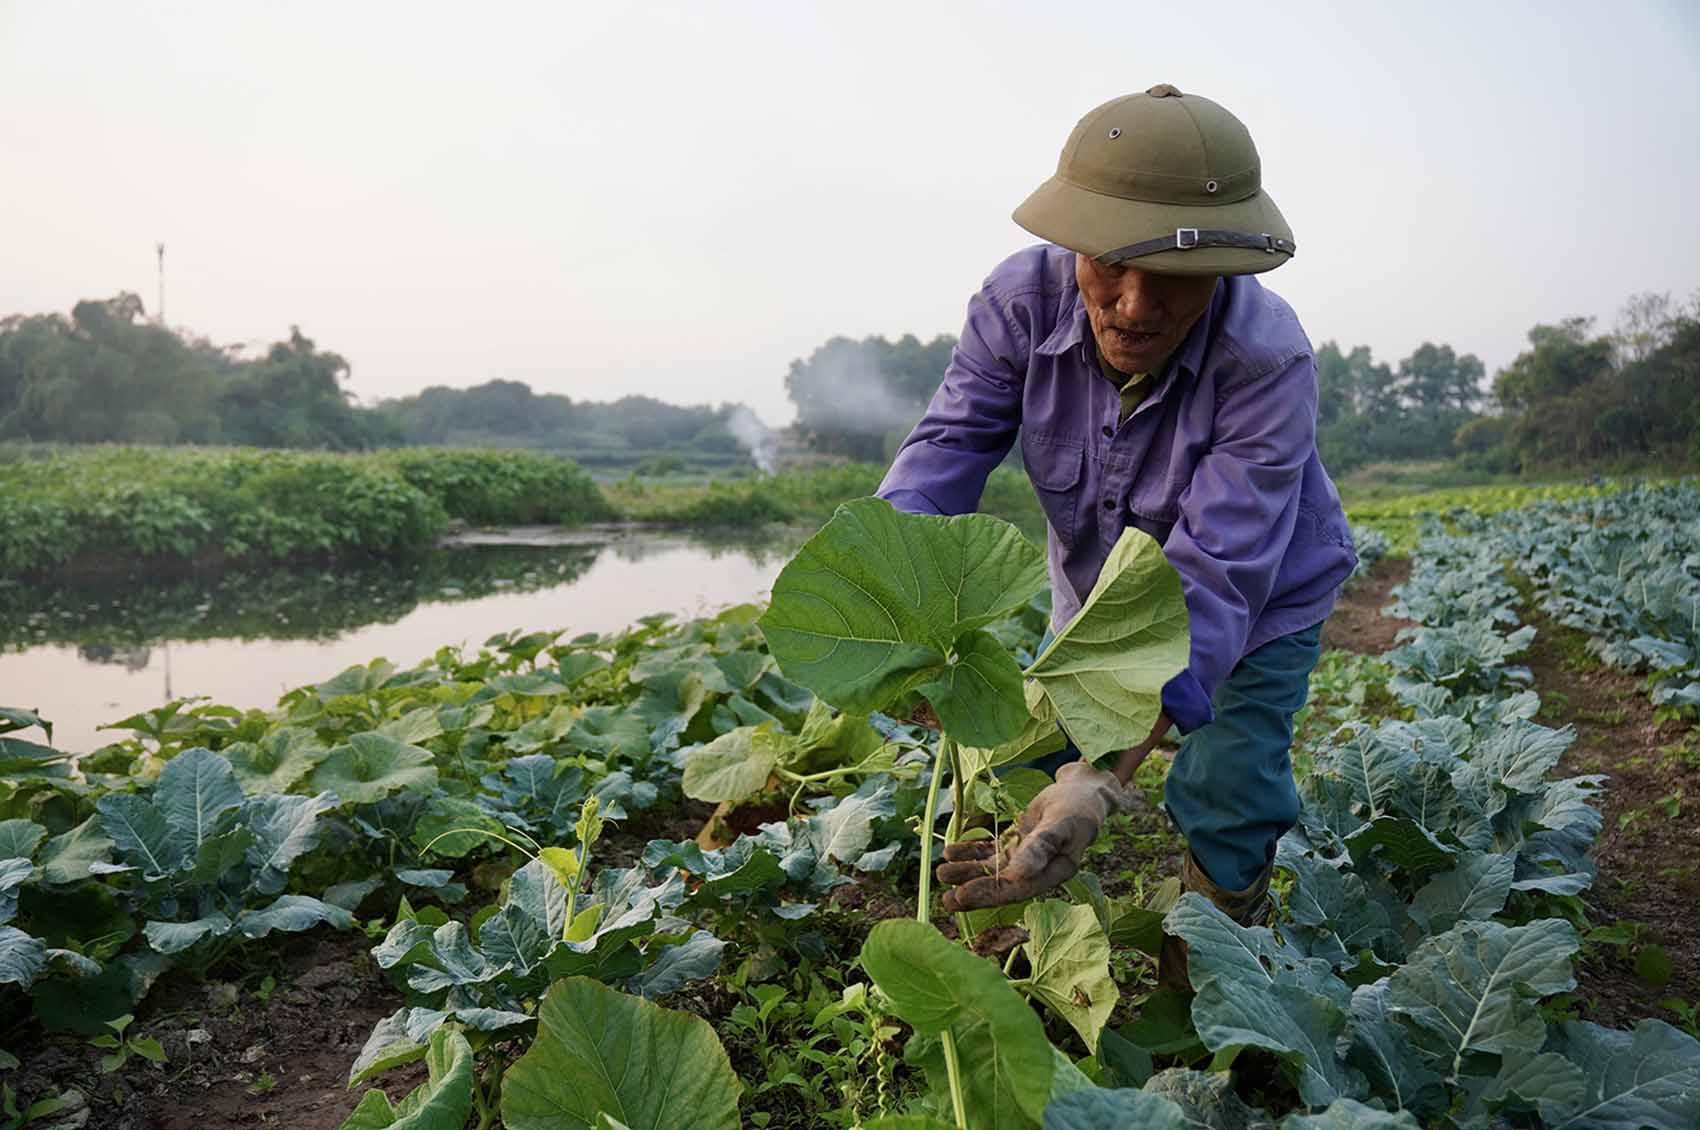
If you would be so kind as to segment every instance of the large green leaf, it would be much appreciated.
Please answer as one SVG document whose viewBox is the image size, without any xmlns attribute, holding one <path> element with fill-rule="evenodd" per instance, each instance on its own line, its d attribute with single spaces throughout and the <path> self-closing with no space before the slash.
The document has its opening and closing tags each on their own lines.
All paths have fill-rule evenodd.
<svg viewBox="0 0 1700 1130">
<path fill-rule="evenodd" d="M 1348 1062 L 1362 1070 L 1370 1082 L 1371 1091 L 1398 1109 L 1414 1110 L 1426 1115 L 1447 1104 L 1439 1073 L 1433 1070 L 1413 1046 L 1405 1031 L 1386 1010 L 1387 981 L 1383 980 L 1357 987 L 1351 1002 L 1351 1044 L 1346 1056 Z"/>
<path fill-rule="evenodd" d="M 182 842 L 175 837 L 162 812 L 145 798 L 132 793 L 109 793 L 98 800 L 96 807 L 101 826 L 122 858 L 129 864 L 140 869 L 145 879 L 151 881 L 164 878 L 176 872 L 185 861 Z"/>
<path fill-rule="evenodd" d="M 1573 926 L 1560 919 L 1542 919 L 1521 927 L 1507 927 L 1493 921 L 1464 921 L 1445 934 L 1426 939 L 1390 977 L 1385 998 L 1386 1009 L 1409 1024 L 1418 1038 L 1415 1042 L 1433 1067 L 1449 1077 L 1458 1075 L 1471 1053 L 1533 1053 L 1540 1050 L 1547 1033 L 1538 1008 L 1539 998 L 1575 987 L 1571 961 L 1580 944 Z"/>
<path fill-rule="evenodd" d="M 1480 1114 L 1479 1107 L 1501 1115 L 1509 1111 L 1524 1112 L 1539 1112 L 1549 1120 L 1558 1120 L 1566 1111 L 1574 1111 L 1582 1107 L 1586 1086 L 1582 1068 L 1554 1051 L 1528 1057 L 1503 1057 L 1500 1072 L 1477 1095 L 1473 1095 L 1467 1114 Z"/>
<path fill-rule="evenodd" d="M 348 911 L 310 896 L 285 894 L 263 909 L 245 910 L 236 919 L 235 928 L 245 936 L 251 939 L 263 937 L 274 931 L 290 933 L 306 931 L 320 924 L 328 924 L 337 929 L 350 929 L 353 924 L 353 915 Z"/>
<path fill-rule="evenodd" d="M 1046 582 L 1040 550 L 1006 522 L 980 514 L 941 517 L 903 514 L 878 499 L 847 502 L 798 552 L 775 581 L 772 602 L 759 624 L 782 671 L 842 710 L 865 714 L 886 708 L 902 694 L 928 683 L 942 724 L 960 741 L 987 747 L 1016 736 L 1022 718 L 998 698 L 1009 690 L 1013 660 L 998 650 L 1007 667 L 992 657 L 992 644 L 969 634 L 1027 602 Z M 951 670 L 958 658 L 968 663 L 966 672 Z"/>
<path fill-rule="evenodd" d="M 1481 920 L 1490 918 L 1503 908 L 1511 890 L 1515 862 L 1511 854 L 1469 853 L 1460 857 L 1455 868 L 1436 876 L 1417 892 L 1411 907 L 1411 916 L 1426 933 L 1442 934 L 1460 920 Z"/>
<path fill-rule="evenodd" d="M 644 1128 L 688 1126 L 702 1130 L 737 1130 L 739 1083 L 712 1027 L 694 1015 L 668 1010 L 581 976 L 553 984 L 540 1006 L 538 1034 L 530 1049 L 508 1069 L 502 1080 L 501 1115 L 507 1130 L 594 1130 L 602 1113 L 628 1126 Z"/>
<path fill-rule="evenodd" d="M 0 820 L 0 859 L 22 858 L 29 860 L 46 835 L 46 828 L 28 819 L 14 819 Z"/>
<path fill-rule="evenodd" d="M 461 858 L 476 849 L 499 843 L 494 836 L 510 836 L 507 828 L 475 801 L 468 798 L 437 795 L 430 798 L 423 808 L 411 836 L 412 843 L 422 852 L 449 858 Z"/>
<path fill-rule="evenodd" d="M 285 726 L 253 742 L 236 742 L 223 751 L 245 793 L 251 795 L 286 792 L 322 762 L 329 752 L 309 729 Z"/>
<path fill-rule="evenodd" d="M 1350 1098 L 1341 1098 L 1330 1104 L 1326 1109 L 1314 1114 L 1295 1113 L 1282 1120 L 1279 1130 L 1421 1130 L 1421 1124 L 1407 1111 L 1386 1111 L 1371 1107 Z"/>
<path fill-rule="evenodd" d="M 184 951 L 206 939 L 227 935 L 233 926 L 230 918 L 221 911 L 215 911 L 203 917 L 189 922 L 152 921 L 145 924 L 143 932 L 151 947 L 159 953 L 170 955 Z"/>
<path fill-rule="evenodd" d="M 1361 877 L 1299 853 L 1284 850 L 1277 856 L 1276 865 L 1291 871 L 1297 880 L 1288 897 L 1288 909 L 1295 927 L 1300 931 L 1326 932 L 1338 946 L 1333 954 L 1336 964 L 1348 967 L 1353 963 L 1352 955 L 1387 941 L 1394 935 L 1388 909 L 1371 897 Z M 1322 957 L 1330 947 L 1312 946 L 1312 953 Z"/>
<path fill-rule="evenodd" d="M 1110 944 L 1104 929 L 1092 906 L 1045 899 L 1027 906 L 1023 922 L 1030 935 L 1026 947 L 1031 971 L 1026 987 L 1074 1028 L 1090 1051 L 1096 1054 L 1099 1037 L 1120 995 L 1109 970 Z"/>
<path fill-rule="evenodd" d="M 448 1014 L 440 1010 L 405 1006 L 377 1023 L 350 1069 L 348 1083 L 350 1087 L 396 1067 L 419 1060 L 425 1055 L 431 1034 L 444 1022 Z"/>
<path fill-rule="evenodd" d="M 0 925 L 10 921 L 15 915 L 18 903 L 18 890 L 35 876 L 35 866 L 26 858 L 0 858 Z"/>
<path fill-rule="evenodd" d="M 694 706 L 687 703 L 682 707 L 674 700 L 662 701 L 655 688 L 647 688 L 639 702 L 644 705 L 644 715 L 615 706 L 595 706 L 588 708 L 572 723 L 563 740 L 568 749 L 607 759 L 619 756 L 641 759 L 651 754 L 650 731 L 652 727 L 688 708 L 690 712 L 679 725 L 687 724 L 702 700 L 698 698 Z M 702 689 L 699 679 L 694 685 L 698 690 Z"/>
<path fill-rule="evenodd" d="M 1066 731 L 1089 760 L 1136 745 L 1147 738 L 1161 710 L 1160 692 L 1164 684 L 1187 667 L 1190 653 L 1189 623 L 1180 578 L 1154 539 L 1134 527 L 1126 528 L 1103 565 L 1093 589 L 1080 611 L 1026 671 L 1039 683 Z"/>
<path fill-rule="evenodd" d="M 225 830 L 219 827 L 219 818 L 226 810 L 240 806 L 244 795 L 228 761 L 207 749 L 198 747 L 181 753 L 167 763 L 161 773 L 152 797 L 186 856 L 196 854 L 203 843 Z"/>
<path fill-rule="evenodd" d="M 0 926 L 0 985 L 11 983 L 27 989 L 46 966 L 47 958 L 47 948 L 44 942 L 13 926 Z"/>
<path fill-rule="evenodd" d="M 1631 1032 L 1612 1031 L 1587 1022 L 1566 1022 L 1550 1046 L 1583 1069 L 1583 1094 L 1572 1104 L 1542 1104 L 1541 1111 L 1550 1130 L 1638 1130 L 1642 1127 L 1700 1126 L 1700 1041 L 1656 1019 L 1642 1019 Z"/>
<path fill-rule="evenodd" d="M 318 845 L 318 816 L 336 808 L 340 802 L 333 793 L 322 793 L 315 797 L 270 794 L 251 797 L 243 803 L 243 821 L 253 837 L 246 849 L 246 861 L 254 868 L 253 887 L 261 894 L 275 894 L 283 890 L 289 868 L 302 855 Z"/>
<path fill-rule="evenodd" d="M 1577 737 L 1573 729 L 1554 730 L 1526 720 L 1518 719 L 1491 729 L 1476 745 L 1470 755 L 1471 764 L 1508 789 L 1521 792 L 1538 792 L 1542 787 L 1546 773 L 1555 766 Z"/>
<path fill-rule="evenodd" d="M 1187 1130 L 1190 1124 L 1181 1108 L 1167 1098 L 1140 1090 L 1093 1088 L 1070 1093 L 1054 1100 L 1044 1109 L 1043 1130 L 1125 1130 L 1130 1127 L 1138 1127 L 1142 1130 Z"/>
<path fill-rule="evenodd" d="M 1414 881 L 1420 881 L 1428 876 L 1455 867 L 1456 849 L 1439 841 L 1431 831 L 1411 819 L 1382 814 L 1348 835 L 1344 841 L 1356 867 L 1365 868 L 1370 857 L 1378 855 Z"/>
<path fill-rule="evenodd" d="M 333 791 L 344 803 L 369 804 L 402 789 L 426 791 L 436 783 L 437 771 L 432 753 L 421 747 L 409 745 L 375 732 L 362 732 L 351 735 L 347 743 L 334 748 L 309 776 L 310 786 L 316 792 Z"/>
<path fill-rule="evenodd" d="M 763 791 L 774 768 L 778 768 L 793 744 L 787 736 L 776 732 L 770 722 L 761 725 L 739 727 L 722 735 L 706 745 L 687 753 L 683 777 L 683 790 L 691 798 L 711 802 L 742 801 Z"/>
<path fill-rule="evenodd" d="M 366 1093 L 340 1130 L 462 1130 L 472 1111 L 474 1099 L 474 1055 L 465 1037 L 451 1028 L 439 1028 L 431 1037 L 426 1057 L 428 1079 L 394 1107 L 383 1092 L 375 1087 Z"/>
<path fill-rule="evenodd" d="M 953 658 L 913 687 L 930 701 L 946 730 L 960 740 L 980 745 L 1001 743 L 1019 735 L 1028 719 L 1021 669 L 1012 656 L 987 632 L 975 629 L 957 638 Z"/>
<path fill-rule="evenodd" d="M 983 1057 L 971 1061 L 976 1084 L 988 1095 L 1009 1095 L 1023 1118 L 1036 1123 L 1051 1093 L 1054 1069 L 1052 1050 L 1039 1019 L 994 964 L 943 938 L 934 927 L 907 918 L 880 922 L 870 933 L 861 953 L 863 966 L 891 1003 L 892 1010 L 924 1036 L 950 1030 L 957 1040 L 959 1054 L 967 1054 L 968 1045 L 984 1051 Z"/>
<path fill-rule="evenodd" d="M 1272 1051 L 1285 1063 L 1305 1103 L 1320 1107 L 1339 1097 L 1366 1093 L 1360 1072 L 1339 1059 L 1335 1046 L 1346 1030 L 1352 990 L 1333 974 L 1327 962 L 1307 957 L 1294 948 L 1276 940 L 1268 929 L 1242 927 L 1198 894 L 1188 892 L 1165 919 L 1165 929 L 1188 942 L 1188 972 L 1196 991 L 1191 1013 L 1201 1041 L 1213 1051 L 1250 1046 Z"/>
<path fill-rule="evenodd" d="M 509 878 L 506 898 L 498 911 L 483 922 L 479 930 L 479 942 L 488 959 L 509 969 L 516 976 L 528 976 L 539 967 L 561 937 L 565 926 L 567 892 L 550 868 L 540 860 L 531 860 Z"/>
<path fill-rule="evenodd" d="M 89 878 L 91 864 L 106 863 L 115 846 L 113 841 L 104 834 L 102 818 L 97 814 L 69 830 L 51 838 L 41 850 L 42 879 L 45 884 L 63 887 Z"/>
<path fill-rule="evenodd" d="M 664 751 L 677 746 L 696 715 L 713 697 L 713 692 L 700 673 L 687 669 L 676 669 L 653 677 L 644 684 L 644 690 L 630 712 L 645 728 L 648 742 L 635 749 L 621 749 L 627 755 L 643 760 L 653 751 Z M 576 726 L 569 736 L 569 742 L 580 730 Z"/>
<path fill-rule="evenodd" d="M 1233 1076 L 1225 1071 L 1208 1073 L 1181 1068 L 1172 1068 L 1157 1073 L 1148 1080 L 1142 1090 L 1169 1100 L 1182 1110 L 1188 1130 L 1263 1130 L 1269 1125 L 1262 1113 L 1246 1105 L 1235 1092 Z"/>
</svg>

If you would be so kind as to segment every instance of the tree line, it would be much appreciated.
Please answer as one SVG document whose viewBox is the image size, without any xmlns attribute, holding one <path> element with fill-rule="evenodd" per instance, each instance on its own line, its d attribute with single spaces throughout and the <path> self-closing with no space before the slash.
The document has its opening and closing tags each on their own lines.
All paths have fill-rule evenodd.
<svg viewBox="0 0 1700 1130">
<path fill-rule="evenodd" d="M 321 351 L 297 329 L 257 358 L 147 322 L 138 296 L 124 292 L 113 299 L 79 301 L 69 315 L 11 316 L 0 321 L 0 439 L 68 442 L 195 443 L 358 450 L 398 441 L 379 415 L 353 407 L 342 386 L 349 364 L 337 354 Z"/>
<path fill-rule="evenodd" d="M 468 389 L 436 387 L 369 407 L 356 404 L 345 386 L 351 368 L 343 356 L 320 349 L 297 328 L 258 356 L 152 323 L 136 294 L 124 293 L 110 299 L 79 301 L 69 314 L 19 315 L 0 319 L 0 440 L 79 443 L 220 444 L 347 451 L 418 444 L 528 448 L 566 453 L 587 464 L 630 465 L 649 456 L 716 467 L 748 462 L 746 443 L 754 415 L 737 404 L 678 406 L 640 395 L 606 403 L 580 402 L 563 395 L 537 393 L 524 383 L 496 379 Z"/>
<path fill-rule="evenodd" d="M 678 406 L 640 395 L 600 404 L 532 390 L 526 383 L 497 379 L 464 390 L 439 386 L 367 407 L 356 404 L 345 387 L 350 365 L 292 327 L 289 337 L 255 355 L 151 323 L 136 294 L 78 302 L 70 313 L 0 318 L 0 440 L 221 444 L 350 450 L 417 444 L 527 448 L 565 453 L 593 467 L 745 465 L 767 431 L 742 404 Z M 1457 458 L 1470 466 L 1501 472 L 1635 465 L 1685 467 L 1700 463 L 1700 293 L 1683 304 L 1657 293 L 1632 297 L 1611 332 L 1596 332 L 1593 319 L 1575 318 L 1530 329 L 1527 349 L 1488 381 L 1482 361 L 1447 344 L 1425 343 L 1394 365 L 1376 360 L 1369 347 L 1325 343 L 1316 351 L 1319 385 L 1318 445 L 1327 466 L 1338 474 L 1374 462 Z M 818 452 L 865 462 L 884 462 L 923 413 L 950 361 L 954 337 L 835 337 L 791 364 L 784 378 L 802 444 Z"/>
</svg>

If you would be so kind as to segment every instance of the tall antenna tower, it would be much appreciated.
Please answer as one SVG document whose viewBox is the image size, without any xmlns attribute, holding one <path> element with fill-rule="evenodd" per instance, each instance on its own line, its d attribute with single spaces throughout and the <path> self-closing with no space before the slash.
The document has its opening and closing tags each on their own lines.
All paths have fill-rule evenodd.
<svg viewBox="0 0 1700 1130">
<path fill-rule="evenodd" d="M 165 323 L 165 299 L 164 262 L 165 246 L 163 242 L 156 242 L 156 252 L 158 273 L 157 290 L 156 319 L 157 324 L 163 327 Z"/>
</svg>

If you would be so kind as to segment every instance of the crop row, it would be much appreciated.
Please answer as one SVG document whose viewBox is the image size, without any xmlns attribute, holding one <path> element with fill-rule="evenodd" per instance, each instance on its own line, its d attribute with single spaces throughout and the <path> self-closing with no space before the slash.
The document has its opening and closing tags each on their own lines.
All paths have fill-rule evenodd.
<svg viewBox="0 0 1700 1130">
<path fill-rule="evenodd" d="M 1505 514 L 1490 522 L 1478 523 L 1481 532 L 1534 586 L 1541 610 L 1560 623 L 1587 633 L 1599 658 L 1617 669 L 1645 673 L 1652 702 L 1670 713 L 1700 714 L 1700 492 L 1685 484 L 1641 488 L 1612 496 L 1546 504 Z"/>
</svg>

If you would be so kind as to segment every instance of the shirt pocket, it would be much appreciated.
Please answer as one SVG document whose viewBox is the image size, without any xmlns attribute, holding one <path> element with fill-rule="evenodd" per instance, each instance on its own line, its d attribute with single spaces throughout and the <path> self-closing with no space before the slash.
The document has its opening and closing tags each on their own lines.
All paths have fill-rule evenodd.
<svg viewBox="0 0 1700 1130">
<path fill-rule="evenodd" d="M 1029 478 L 1053 532 L 1065 547 L 1073 548 L 1079 527 L 1078 516 L 1082 493 L 1080 488 L 1085 454 L 1084 443 L 1076 438 L 1036 433 L 1022 437 L 1022 454 Z"/>
<path fill-rule="evenodd" d="M 1169 534 L 1180 515 L 1179 497 L 1189 483 L 1185 477 L 1154 477 L 1136 485 L 1129 499 L 1128 507 L 1131 514 L 1132 524 L 1149 534 L 1161 544 L 1165 543 Z"/>
</svg>

